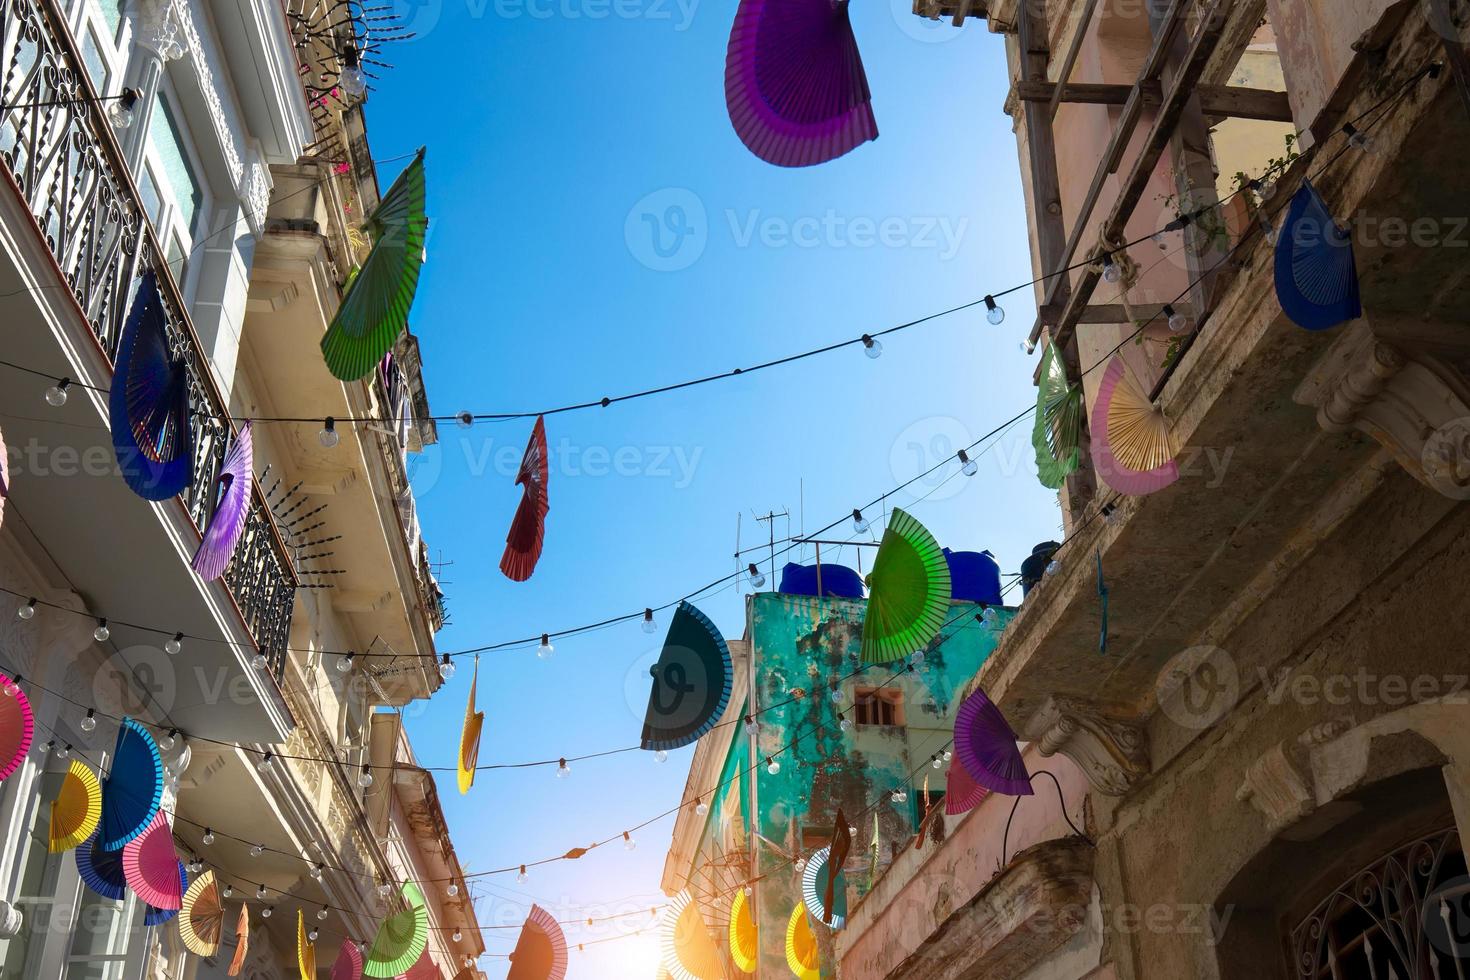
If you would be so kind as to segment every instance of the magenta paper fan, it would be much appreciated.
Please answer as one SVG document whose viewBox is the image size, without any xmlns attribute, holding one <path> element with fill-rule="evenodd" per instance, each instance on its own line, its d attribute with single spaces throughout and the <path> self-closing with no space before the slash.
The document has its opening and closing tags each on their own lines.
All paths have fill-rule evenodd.
<svg viewBox="0 0 1470 980">
<path fill-rule="evenodd" d="M 1168 448 L 1167 423 L 1128 369 L 1121 356 L 1114 355 L 1101 379 L 1090 417 L 1091 449 L 1096 472 L 1110 487 L 1120 493 L 1133 496 L 1151 494 L 1176 482 L 1179 477 L 1178 465 Z M 1127 465 L 1125 458 L 1148 460 L 1154 464 L 1137 468 Z"/>
<path fill-rule="evenodd" d="M 0 781 L 14 773 L 24 759 L 32 744 L 34 733 L 34 716 L 32 707 L 25 693 L 6 675 L 0 673 Z"/>
<path fill-rule="evenodd" d="M 350 940 L 345 940 L 342 944 L 337 958 L 332 968 L 329 980 L 362 980 L 364 965 L 363 956 L 356 943 Z"/>
<path fill-rule="evenodd" d="M 850 21 L 848 0 L 741 0 L 730 34 L 725 77 L 727 108 L 735 131 L 745 145 L 761 160 L 783 167 L 809 166 L 835 159 L 878 135 L 868 84 Z"/>
<path fill-rule="evenodd" d="M 253 481 L 253 446 L 250 422 L 245 422 L 226 456 L 215 484 L 214 507 L 191 565 L 204 580 L 213 581 L 224 573 L 244 529 Z"/>
<path fill-rule="evenodd" d="M 983 691 L 978 689 L 961 704 L 955 720 L 955 747 L 960 761 L 977 784 L 991 791 L 1013 796 L 1032 795 L 1033 791 L 1014 733 L 999 710 Z"/>
<path fill-rule="evenodd" d="M 8 458 L 8 452 L 5 445 L 3 434 L 0 434 L 0 522 L 3 522 L 4 505 L 9 493 L 10 469 Z"/>
<path fill-rule="evenodd" d="M 960 815 L 980 804 L 989 793 L 987 789 L 975 782 L 964 764 L 956 759 L 951 763 L 946 779 L 945 812 L 949 815 Z"/>
<path fill-rule="evenodd" d="M 125 880 L 148 906 L 164 911 L 181 909 L 182 895 L 172 832 L 165 815 L 161 810 L 145 831 L 123 847 L 123 865 Z"/>
</svg>

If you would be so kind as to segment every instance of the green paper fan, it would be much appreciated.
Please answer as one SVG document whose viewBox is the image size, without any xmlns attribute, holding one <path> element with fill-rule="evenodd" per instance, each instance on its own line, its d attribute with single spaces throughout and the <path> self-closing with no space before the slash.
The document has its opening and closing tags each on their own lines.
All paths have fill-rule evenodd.
<svg viewBox="0 0 1470 980">
<path fill-rule="evenodd" d="M 420 890 L 412 882 L 402 885 L 402 897 L 406 907 L 385 919 L 378 931 L 364 965 L 364 976 L 379 978 L 391 978 L 403 973 L 413 966 L 423 954 L 427 944 L 428 921 L 425 900 Z"/>
<path fill-rule="evenodd" d="M 886 529 L 869 578 L 870 593 L 863 628 L 861 654 L 863 663 L 891 662 L 902 659 L 926 647 L 944 625 L 951 598 L 951 578 L 948 562 L 939 544 L 927 529 L 903 510 L 895 509 Z"/>
<path fill-rule="evenodd" d="M 364 377 L 377 365 L 406 327 L 423 260 L 427 223 L 425 204 L 424 151 L 421 147 L 414 160 L 396 180 L 366 224 L 375 245 L 358 274 L 350 280 L 343 300 L 320 345 L 327 365 L 334 377 L 348 382 Z"/>
<path fill-rule="evenodd" d="M 1077 468 L 1080 457 L 1079 445 L 1084 396 L 1080 386 L 1069 383 L 1064 362 L 1054 345 L 1048 344 L 1043 354 L 1038 381 L 1038 397 L 1032 436 L 1040 483 L 1051 489 L 1058 489 L 1067 475 Z"/>
</svg>

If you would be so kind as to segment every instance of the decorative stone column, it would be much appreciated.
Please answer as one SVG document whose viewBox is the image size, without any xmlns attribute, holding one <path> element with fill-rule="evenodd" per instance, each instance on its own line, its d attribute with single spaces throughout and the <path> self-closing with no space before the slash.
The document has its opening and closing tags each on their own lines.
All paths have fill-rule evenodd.
<svg viewBox="0 0 1470 980">
<path fill-rule="evenodd" d="M 134 42 L 123 77 L 123 85 L 137 92 L 137 100 L 133 109 L 133 122 L 128 128 L 117 132 L 129 170 L 136 176 L 140 173 L 152 115 L 164 69 L 165 60 L 160 50 L 160 41 L 170 16 L 173 0 L 135 0 L 127 6 L 127 14 L 132 24 Z"/>
</svg>

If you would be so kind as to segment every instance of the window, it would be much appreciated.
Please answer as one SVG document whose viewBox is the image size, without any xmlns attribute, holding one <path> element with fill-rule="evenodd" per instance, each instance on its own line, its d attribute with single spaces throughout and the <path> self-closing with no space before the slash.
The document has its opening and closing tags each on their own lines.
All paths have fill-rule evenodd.
<svg viewBox="0 0 1470 980">
<path fill-rule="evenodd" d="M 854 693 L 854 720 L 857 725 L 878 726 L 903 726 L 905 722 L 903 704 L 903 695 L 901 691 L 886 688 L 858 687 Z"/>
<path fill-rule="evenodd" d="M 203 168 L 194 152 L 179 106 L 165 77 L 160 85 L 153 107 L 142 166 L 138 174 L 140 190 L 171 272 L 183 291 L 186 303 L 193 304 L 193 284 L 188 275 L 196 245 L 206 233 L 210 203 L 208 187 L 203 178 Z"/>
<path fill-rule="evenodd" d="M 203 188 L 185 147 L 185 140 L 170 102 L 161 92 L 156 97 L 149 137 L 151 147 L 161 165 L 164 182 L 172 192 L 180 223 L 187 234 L 197 232 L 196 223 L 204 202 Z"/>
<path fill-rule="evenodd" d="M 833 827 L 829 826 L 823 827 L 803 827 L 802 834 L 802 847 L 803 853 L 809 854 L 830 844 L 833 832 Z"/>
</svg>

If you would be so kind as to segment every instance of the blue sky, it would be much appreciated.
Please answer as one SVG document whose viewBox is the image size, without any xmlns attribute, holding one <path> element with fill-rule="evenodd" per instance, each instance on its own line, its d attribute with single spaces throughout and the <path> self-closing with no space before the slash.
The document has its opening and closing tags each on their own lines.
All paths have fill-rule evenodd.
<svg viewBox="0 0 1470 980">
<path fill-rule="evenodd" d="M 426 143 L 431 224 L 429 259 L 414 312 L 434 411 L 521 411 L 598 398 L 744 365 L 861 334 L 978 298 L 1031 277 L 1014 137 L 1002 107 L 1006 88 L 1002 42 L 983 27 L 930 26 L 908 14 L 909 0 L 871 0 L 852 9 L 882 135 L 844 158 L 816 169 L 782 170 L 756 160 L 733 135 L 723 104 L 723 65 L 734 3 L 682 0 L 435 0 L 404 10 L 421 37 L 385 52 L 394 64 L 368 102 L 374 156 L 393 157 Z M 739 514 L 745 546 L 765 536 L 752 513 L 789 509 L 792 530 L 817 528 L 915 474 L 1032 402 L 1031 362 L 1016 349 L 1035 315 L 1029 294 L 1016 294 L 999 329 L 972 310 L 888 338 L 877 361 L 856 349 L 671 395 L 547 419 L 554 458 L 546 551 L 534 578 L 519 586 L 502 578 L 497 564 L 519 493 L 512 480 L 530 422 L 441 427 L 441 444 L 418 462 L 415 477 L 426 536 L 443 559 L 454 623 L 438 636 L 445 650 L 571 627 L 669 601 L 731 570 Z M 482 763 L 577 755 L 638 742 L 649 661 L 660 640 L 630 624 L 560 641 L 547 663 L 529 648 L 482 658 L 479 699 L 487 714 Z M 582 763 L 563 781 L 546 768 L 483 774 L 467 798 L 446 778 L 440 788 L 460 856 L 471 872 L 550 856 L 616 833 L 678 803 L 692 748 L 661 765 L 642 752 Z M 1033 543 L 1058 534 L 1056 500 L 1036 483 L 1024 424 L 968 479 L 919 486 L 913 513 L 954 549 L 990 548 L 1013 571 Z M 566 917 L 654 905 L 672 819 L 640 831 L 633 854 L 615 846 L 536 871 L 524 887 L 505 875 L 476 883 L 483 924 L 517 923 L 532 900 Z M 453 764 L 469 664 L 409 724 L 423 763 Z M 651 933 L 572 954 L 572 978 L 652 977 L 657 947 Z M 697 602 L 731 638 L 743 633 L 741 589 Z M 491 951 L 508 952 L 516 932 L 507 928 L 488 941 Z M 616 933 L 569 928 L 573 942 Z M 500 980 L 505 961 L 485 959 L 486 973 Z"/>
</svg>

